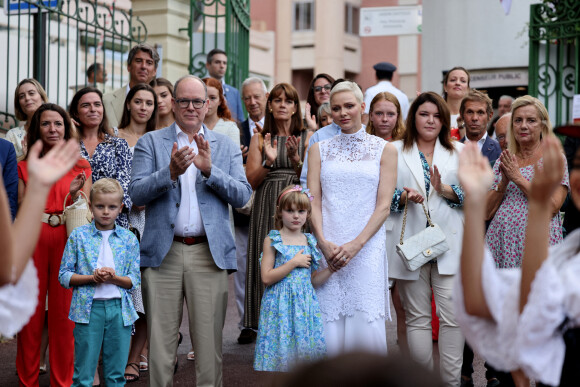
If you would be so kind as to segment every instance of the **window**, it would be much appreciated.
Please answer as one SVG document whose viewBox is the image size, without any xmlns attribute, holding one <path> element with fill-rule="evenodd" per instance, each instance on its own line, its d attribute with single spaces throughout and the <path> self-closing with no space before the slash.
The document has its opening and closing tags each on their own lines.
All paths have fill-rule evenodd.
<svg viewBox="0 0 580 387">
<path fill-rule="evenodd" d="M 352 4 L 346 3 L 345 6 L 345 33 L 359 36 L 359 8 Z"/>
<path fill-rule="evenodd" d="M 314 13 L 314 1 L 295 1 L 293 5 L 293 18 L 294 22 L 293 27 L 294 31 L 315 30 Z"/>
</svg>

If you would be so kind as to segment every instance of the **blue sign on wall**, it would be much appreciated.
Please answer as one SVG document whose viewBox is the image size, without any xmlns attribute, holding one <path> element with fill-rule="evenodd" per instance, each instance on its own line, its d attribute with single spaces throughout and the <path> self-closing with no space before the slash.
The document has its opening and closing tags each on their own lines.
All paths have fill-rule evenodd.
<svg viewBox="0 0 580 387">
<path fill-rule="evenodd" d="M 31 13 L 35 13 L 39 11 L 38 5 L 38 1 L 33 1 L 11 0 L 6 0 L 4 3 L 4 10 L 6 14 L 17 14 L 22 12 Z M 56 9 L 58 4 L 58 0 L 46 0 L 40 2 L 44 7 Z M 42 8 L 40 12 L 45 11 L 45 8 Z"/>
</svg>

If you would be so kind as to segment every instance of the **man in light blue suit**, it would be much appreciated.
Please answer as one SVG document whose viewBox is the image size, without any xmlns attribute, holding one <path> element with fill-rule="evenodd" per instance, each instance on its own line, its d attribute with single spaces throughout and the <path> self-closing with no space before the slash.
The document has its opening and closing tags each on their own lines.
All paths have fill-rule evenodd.
<svg viewBox="0 0 580 387">
<path fill-rule="evenodd" d="M 146 221 L 141 243 L 142 289 L 148 325 L 150 386 L 171 386 L 172 382 L 184 297 L 187 304 L 191 335 L 196 353 L 196 380 L 198 386 L 222 386 L 222 331 L 225 320 L 228 288 L 227 273 L 236 270 L 235 244 L 229 225 L 228 202 L 233 208 L 242 207 L 249 200 L 252 190 L 245 177 L 240 148 L 227 137 L 209 130 L 202 124 L 208 109 L 207 88 L 199 78 L 189 75 L 176 81 L 173 108 L 176 123 L 166 128 L 145 134 L 136 144 L 129 192 L 136 206 L 146 206 Z"/>
<path fill-rule="evenodd" d="M 239 91 L 234 87 L 225 83 L 224 79 L 227 68 L 227 55 L 225 51 L 216 48 L 207 53 L 206 66 L 209 76 L 221 82 L 228 107 L 232 114 L 232 118 L 239 123 L 240 122 L 244 121 L 243 110 Z"/>
</svg>

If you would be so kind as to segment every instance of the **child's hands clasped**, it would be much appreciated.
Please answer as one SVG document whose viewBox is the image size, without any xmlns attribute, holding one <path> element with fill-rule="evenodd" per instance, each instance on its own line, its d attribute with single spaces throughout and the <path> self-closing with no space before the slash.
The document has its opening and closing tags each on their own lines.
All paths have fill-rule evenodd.
<svg viewBox="0 0 580 387">
<path fill-rule="evenodd" d="M 113 268 L 107 267 L 101 267 L 103 268 L 98 268 L 94 270 L 93 274 L 93 278 L 95 283 L 100 284 L 105 283 L 115 278 L 115 271 Z"/>
<path fill-rule="evenodd" d="M 312 259 L 310 254 L 303 254 L 304 250 L 305 249 L 301 249 L 292 259 L 291 261 L 295 263 L 296 267 L 309 268 L 311 264 Z"/>
</svg>

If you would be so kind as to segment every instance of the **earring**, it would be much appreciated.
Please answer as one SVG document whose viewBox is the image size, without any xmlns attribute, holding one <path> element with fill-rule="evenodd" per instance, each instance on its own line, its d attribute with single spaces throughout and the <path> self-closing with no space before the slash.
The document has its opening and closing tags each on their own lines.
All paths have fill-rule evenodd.
<svg viewBox="0 0 580 387">
<path fill-rule="evenodd" d="M 272 107 L 271 109 L 270 107 L 270 113 L 274 112 L 273 111 Z"/>
<path fill-rule="evenodd" d="M 295 111 L 294 111 L 290 114 L 293 115 L 294 115 Z"/>
</svg>

